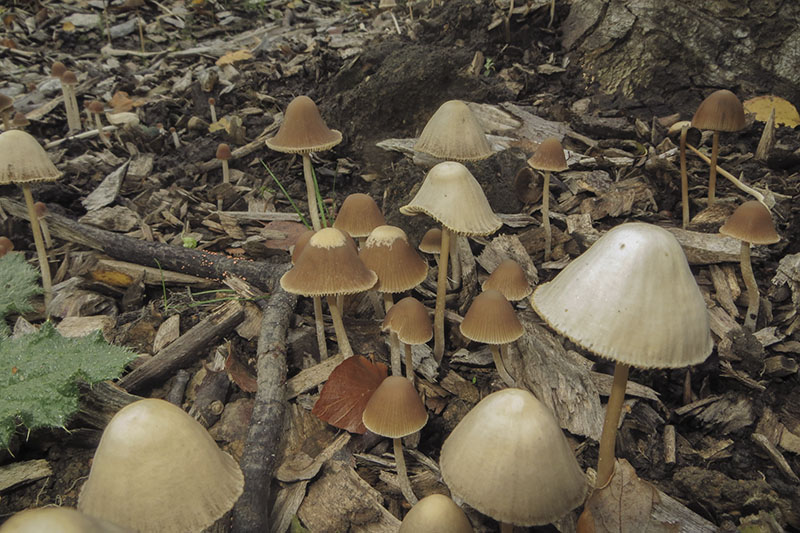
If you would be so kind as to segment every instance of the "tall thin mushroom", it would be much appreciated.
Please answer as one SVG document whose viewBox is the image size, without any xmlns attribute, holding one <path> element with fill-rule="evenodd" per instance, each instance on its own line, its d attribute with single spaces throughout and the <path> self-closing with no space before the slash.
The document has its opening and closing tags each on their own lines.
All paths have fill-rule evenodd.
<svg viewBox="0 0 800 533">
<path fill-rule="evenodd" d="M 544 171 L 544 177 L 542 201 L 542 213 L 543 225 L 545 233 L 545 243 L 544 258 L 546 262 L 550 259 L 551 251 L 552 236 L 549 217 L 549 193 L 550 173 L 553 171 L 559 172 L 568 169 L 563 147 L 557 138 L 547 138 L 541 143 L 532 157 L 528 160 L 528 164 L 534 169 Z"/>
<path fill-rule="evenodd" d="M 387 312 L 382 324 L 382 331 L 389 331 L 397 336 L 398 340 L 403 343 L 405 352 L 406 376 L 413 384 L 414 376 L 412 345 L 419 345 L 427 343 L 433 336 L 432 324 L 427 310 L 421 302 L 413 297 L 407 297 L 394 304 Z"/>
</svg>

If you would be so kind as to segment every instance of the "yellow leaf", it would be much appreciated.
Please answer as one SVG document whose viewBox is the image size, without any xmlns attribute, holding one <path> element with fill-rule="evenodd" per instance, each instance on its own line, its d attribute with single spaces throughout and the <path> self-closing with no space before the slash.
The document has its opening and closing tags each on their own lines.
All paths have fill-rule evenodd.
<svg viewBox="0 0 800 533">
<path fill-rule="evenodd" d="M 225 54 L 216 61 L 216 66 L 221 66 L 235 63 L 241 61 L 252 59 L 253 55 L 246 49 L 242 49 L 235 51 L 229 52 Z"/>
<path fill-rule="evenodd" d="M 68 21 L 67 21 L 62 24 L 62 27 L 63 31 L 71 33 L 75 31 L 76 27 L 75 26 L 72 22 Z"/>
<path fill-rule="evenodd" d="M 744 102 L 743 105 L 746 112 L 755 114 L 755 119 L 761 122 L 767 122 L 773 109 L 775 110 L 775 123 L 790 127 L 795 127 L 800 125 L 800 115 L 795 107 L 788 101 L 780 97 L 772 95 L 765 95 L 752 98 Z"/>
<path fill-rule="evenodd" d="M 218 121 L 213 123 L 209 125 L 209 132 L 212 133 L 218 131 L 225 131 L 230 133 L 230 121 L 225 117 L 221 117 Z"/>
</svg>

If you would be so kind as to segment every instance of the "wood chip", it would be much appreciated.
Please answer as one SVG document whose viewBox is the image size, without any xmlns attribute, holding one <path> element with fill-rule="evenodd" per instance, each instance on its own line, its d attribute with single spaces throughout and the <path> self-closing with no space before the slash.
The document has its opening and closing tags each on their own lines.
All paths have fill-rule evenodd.
<svg viewBox="0 0 800 533">
<path fill-rule="evenodd" d="M 24 484 L 29 483 L 53 475 L 48 461 L 41 459 L 40 460 L 20 461 L 8 464 L 0 467 L 0 493 Z"/>
</svg>

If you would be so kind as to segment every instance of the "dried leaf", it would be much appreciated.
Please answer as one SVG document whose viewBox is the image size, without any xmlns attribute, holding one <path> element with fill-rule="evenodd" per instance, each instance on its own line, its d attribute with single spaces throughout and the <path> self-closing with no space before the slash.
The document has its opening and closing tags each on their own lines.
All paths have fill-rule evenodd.
<svg viewBox="0 0 800 533">
<path fill-rule="evenodd" d="M 249 50 L 245 49 L 240 50 L 232 51 L 225 54 L 218 59 L 215 64 L 219 66 L 229 65 L 241 61 L 252 59 L 253 57 Z"/>
<path fill-rule="evenodd" d="M 245 392 L 253 393 L 257 392 L 258 387 L 256 378 L 250 371 L 231 351 L 225 361 L 225 368 L 230 379 L 240 387 Z"/>
<path fill-rule="evenodd" d="M 68 33 L 73 33 L 76 29 L 76 27 L 72 22 L 68 21 L 64 21 L 62 25 L 62 30 Z"/>
<path fill-rule="evenodd" d="M 775 110 L 775 123 L 793 128 L 800 125 L 800 115 L 794 105 L 782 98 L 774 95 L 764 95 L 749 99 L 743 103 L 744 108 L 746 112 L 755 114 L 755 119 L 761 122 L 767 122 L 773 109 Z"/>
<path fill-rule="evenodd" d="M 388 374 L 388 367 L 381 363 L 374 363 L 365 357 L 357 355 L 346 359 L 333 370 L 322 390 L 319 398 L 312 410 L 312 414 L 335 427 L 344 429 L 350 432 L 362 434 L 367 431 L 362 421 L 362 414 L 366 404 L 374 391 Z"/>
</svg>

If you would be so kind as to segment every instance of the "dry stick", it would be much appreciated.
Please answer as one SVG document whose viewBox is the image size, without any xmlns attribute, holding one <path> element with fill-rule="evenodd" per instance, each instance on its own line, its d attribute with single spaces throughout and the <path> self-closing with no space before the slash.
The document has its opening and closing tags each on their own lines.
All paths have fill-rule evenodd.
<svg viewBox="0 0 800 533">
<path fill-rule="evenodd" d="M 341 313 L 337 305 L 335 295 L 328 295 L 327 299 L 339 347 L 339 351 L 347 358 L 352 356 L 353 352 L 349 342 L 343 322 Z"/>
<path fill-rule="evenodd" d="M 746 185 L 734 176 L 724 169 L 716 165 L 714 165 L 719 174 L 731 181 L 737 188 L 749 194 L 755 198 L 769 209 L 765 201 L 764 195 L 752 188 Z M 711 165 L 711 160 L 696 148 L 690 144 L 686 146 L 705 162 Z"/>
<path fill-rule="evenodd" d="M 240 464 L 245 480 L 244 490 L 233 509 L 233 523 L 231 531 L 235 533 L 270 531 L 270 515 L 271 483 L 279 452 L 286 406 L 285 385 L 287 370 L 286 354 L 287 350 L 286 338 L 290 320 L 298 297 L 277 287 L 266 303 L 263 313 L 257 351 L 257 388 L 249 430 Z"/>
<path fill-rule="evenodd" d="M 393 438 L 395 459 L 398 475 L 398 480 L 401 491 L 410 505 L 415 505 L 418 501 L 413 491 L 407 474 L 407 470 L 404 458 L 401 438 Z"/>
<path fill-rule="evenodd" d="M 29 183 L 24 183 L 21 185 L 27 208 L 28 218 L 30 222 L 33 234 L 35 246 L 40 264 L 40 269 L 42 276 L 42 282 L 44 294 L 45 309 L 46 311 L 52 299 L 52 284 L 47 253 L 45 247 L 38 220 Z M 45 313 L 49 316 L 49 313 Z"/>
<path fill-rule="evenodd" d="M 506 368 L 503 361 L 503 358 L 506 345 L 498 345 L 492 344 L 490 347 L 496 368 L 501 378 L 508 387 L 515 387 L 515 380 L 511 377 Z"/>
<path fill-rule="evenodd" d="M 549 218 L 549 193 L 550 171 L 546 171 L 544 175 L 542 206 L 543 226 L 545 233 L 545 241 L 544 260 L 546 261 L 550 260 L 552 240 L 552 236 Z"/>
<path fill-rule="evenodd" d="M 596 487 L 601 488 L 606 486 L 613 475 L 615 463 L 615 447 L 616 437 L 629 371 L 629 365 L 616 362 L 611 394 L 608 401 L 604 423 L 599 446 L 599 456 L 597 472 Z"/>
<path fill-rule="evenodd" d="M 450 231 L 444 224 L 442 227 L 440 261 L 437 283 L 437 288 L 436 301 L 434 315 L 434 359 L 440 364 L 444 353 L 444 316 L 447 280 L 447 272 L 449 255 L 450 239 Z"/>
<path fill-rule="evenodd" d="M 399 339 L 395 332 L 390 332 L 390 356 L 392 375 L 395 376 L 402 376 L 402 357 Z M 393 305 L 393 295 L 390 293 L 383 293 L 384 308 L 387 313 Z"/>
<path fill-rule="evenodd" d="M 688 125 L 681 128 L 680 141 L 680 161 L 681 183 L 682 213 L 682 226 L 684 230 L 689 223 L 690 217 L 690 213 L 688 193 L 688 177 L 686 157 L 686 150 Z"/>
<path fill-rule="evenodd" d="M 410 380 L 413 385 L 414 379 L 413 356 L 412 349 L 411 345 L 404 343 L 405 356 L 406 370 L 406 377 Z"/>
<path fill-rule="evenodd" d="M 320 296 L 312 296 L 316 333 L 320 358 L 320 362 L 328 358 L 328 356 L 324 326 L 322 307 L 322 300 Z"/>
<path fill-rule="evenodd" d="M 759 306 L 759 291 L 752 268 L 751 259 L 751 244 L 742 240 L 741 247 L 741 254 L 740 265 L 748 296 L 748 306 L 744 324 L 745 329 L 751 332 L 755 331 L 756 321 L 758 316 Z"/>
<path fill-rule="evenodd" d="M 318 231 L 322 228 L 319 215 L 315 191 L 312 175 L 311 160 L 309 154 L 302 154 L 304 175 L 307 192 L 310 216 L 312 220 L 313 230 Z"/>
<path fill-rule="evenodd" d="M 710 167 L 708 191 L 708 206 L 712 206 L 715 201 L 715 193 L 717 166 L 716 166 L 719 148 L 719 132 L 714 130 L 712 138 L 712 153 L 710 163 Z"/>
</svg>

